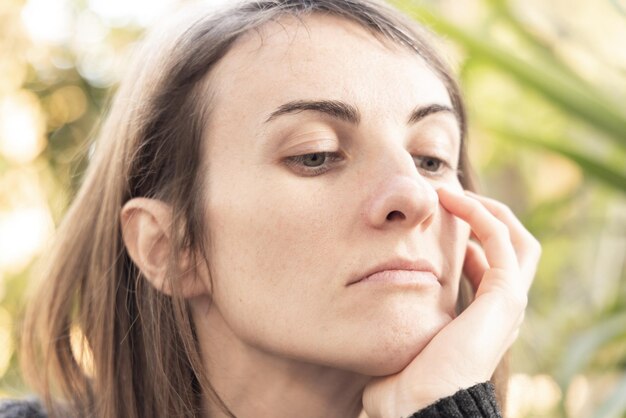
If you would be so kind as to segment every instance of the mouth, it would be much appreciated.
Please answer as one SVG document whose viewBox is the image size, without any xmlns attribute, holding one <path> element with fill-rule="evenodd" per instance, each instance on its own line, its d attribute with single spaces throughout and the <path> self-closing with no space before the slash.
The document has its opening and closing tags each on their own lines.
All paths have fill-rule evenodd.
<svg viewBox="0 0 626 418">
<path fill-rule="evenodd" d="M 360 283 L 371 282 L 407 284 L 428 285 L 440 284 L 440 274 L 431 263 L 424 259 L 406 260 L 408 259 L 395 259 L 378 264 L 362 273 L 357 274 L 347 285 L 348 286 Z"/>
</svg>

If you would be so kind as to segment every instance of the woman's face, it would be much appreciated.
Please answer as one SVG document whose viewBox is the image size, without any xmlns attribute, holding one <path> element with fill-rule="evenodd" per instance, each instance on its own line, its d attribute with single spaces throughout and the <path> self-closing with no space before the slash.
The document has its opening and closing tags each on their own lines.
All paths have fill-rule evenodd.
<svg viewBox="0 0 626 418">
<path fill-rule="evenodd" d="M 358 25 L 333 17 L 315 15 L 304 18 L 305 25 L 293 18 L 285 18 L 243 36 L 209 75 L 215 106 L 207 128 L 207 188 L 206 203 L 210 261 L 213 286 L 212 325 L 226 327 L 244 346 L 291 359 L 336 367 L 370 375 L 384 375 L 400 371 L 454 315 L 459 280 L 469 229 L 439 205 L 435 188 L 444 184 L 460 189 L 456 171 L 460 149 L 459 129 L 445 86 L 415 53 L 382 43 Z M 368 273 L 379 270 L 433 269 L 434 273 L 391 271 L 376 276 L 377 280 L 354 282 Z"/>
</svg>

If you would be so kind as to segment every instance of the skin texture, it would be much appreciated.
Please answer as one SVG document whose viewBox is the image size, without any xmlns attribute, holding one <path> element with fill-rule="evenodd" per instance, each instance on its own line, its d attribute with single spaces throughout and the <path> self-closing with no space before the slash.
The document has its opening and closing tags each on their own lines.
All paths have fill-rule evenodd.
<svg viewBox="0 0 626 418">
<path fill-rule="evenodd" d="M 214 109 L 207 125 L 205 151 L 207 243 L 210 272 L 200 269 L 197 276 L 179 278 L 189 300 L 208 374 L 219 395 L 237 416 L 308 417 L 404 417 L 455 391 L 487 380 L 518 332 L 539 253 L 538 244 L 503 204 L 463 192 L 456 173 L 460 148 L 459 126 L 453 113 L 439 110 L 414 123 L 407 123 L 414 108 L 435 105 L 451 107 L 445 86 L 417 55 L 381 41 L 353 23 L 333 17 L 314 15 L 298 20 L 289 16 L 244 35 L 209 74 Z M 170 292 L 163 287 L 168 244 L 168 209 L 165 203 L 133 198 L 123 209 L 124 240 L 131 256 L 155 287 Z M 437 280 L 426 285 L 402 282 L 353 282 L 384 262 L 423 259 L 432 264 Z M 269 117 L 285 103 L 306 100 L 342 101 L 359 110 L 358 124 L 311 109 Z M 478 292 L 475 302 L 455 319 L 455 306 L 462 269 Z M 207 399 L 206 410 L 212 417 L 224 414 Z M 320 171 L 307 171 L 307 164 L 320 165 Z M 468 241 L 471 229 L 479 242 Z"/>
<path fill-rule="evenodd" d="M 207 212 L 210 238 L 214 304 L 209 312 L 198 310 L 209 358 L 216 367 L 231 371 L 245 359 L 266 356 L 291 368 L 301 363 L 311 363 L 374 377 L 400 372 L 453 316 L 462 264 L 469 229 L 438 206 L 435 185 L 445 184 L 461 189 L 455 171 L 460 144 L 458 123 L 448 111 L 432 115 L 414 125 L 406 123 L 415 106 L 435 104 L 451 106 L 445 87 L 419 57 L 390 45 L 384 45 L 359 26 L 333 18 L 317 16 L 305 19 L 306 27 L 291 17 L 244 37 L 226 56 L 211 74 L 211 85 L 217 88 L 215 109 L 207 131 Z M 366 283 L 346 286 L 356 276 L 394 257 L 428 259 L 440 274 L 440 284 L 427 288 Z M 358 126 L 312 111 L 281 116 L 265 124 L 269 114 L 286 102 L 313 99 L 342 100 L 358 108 L 362 117 Z M 286 166 L 284 158 L 314 152 L 344 152 L 343 161 L 329 164 L 330 170 L 312 177 L 302 175 L 302 168 Z M 436 173 L 416 168 L 415 156 L 439 155 L 451 164 Z M 223 329 L 227 337 L 212 338 L 212 332 Z M 403 214 L 388 219 L 393 210 Z M 242 349 L 234 355 L 231 346 Z"/>
</svg>

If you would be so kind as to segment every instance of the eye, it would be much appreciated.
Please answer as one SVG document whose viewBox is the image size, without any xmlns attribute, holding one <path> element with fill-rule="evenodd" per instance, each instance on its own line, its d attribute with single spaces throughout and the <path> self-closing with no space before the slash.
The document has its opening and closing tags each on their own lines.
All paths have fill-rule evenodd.
<svg viewBox="0 0 626 418">
<path fill-rule="evenodd" d="M 336 152 L 318 152 L 295 156 L 285 158 L 285 163 L 292 168 L 301 174 L 311 176 L 320 174 L 331 169 L 333 163 L 336 163 L 342 159 L 340 153 Z"/>
<path fill-rule="evenodd" d="M 444 161 L 436 157 L 428 156 L 415 156 L 414 159 L 418 168 L 418 169 L 426 171 L 430 173 L 441 174 L 440 172 L 447 168 L 448 164 Z"/>
<path fill-rule="evenodd" d="M 322 152 L 318 153 L 314 153 L 308 154 L 301 156 L 301 161 L 304 166 L 309 167 L 317 167 L 322 166 L 325 162 L 327 158 L 327 153 Z"/>
</svg>

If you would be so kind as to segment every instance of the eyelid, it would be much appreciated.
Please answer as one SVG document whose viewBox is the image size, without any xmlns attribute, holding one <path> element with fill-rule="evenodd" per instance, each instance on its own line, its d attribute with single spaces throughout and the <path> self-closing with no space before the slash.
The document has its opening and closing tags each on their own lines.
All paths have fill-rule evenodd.
<svg viewBox="0 0 626 418">
<path fill-rule="evenodd" d="M 419 155 L 430 155 L 447 161 L 456 164 L 455 159 L 458 158 L 459 150 L 461 145 L 460 136 L 453 132 L 451 132 L 444 126 L 437 124 L 429 125 L 415 132 L 415 137 L 410 140 L 411 145 L 409 148 L 412 154 Z"/>
<path fill-rule="evenodd" d="M 415 157 L 430 157 L 439 159 L 448 164 L 451 169 L 458 165 L 458 156 L 455 151 L 451 149 L 447 146 L 437 142 L 432 142 L 430 143 L 422 143 L 410 151 L 411 155 Z"/>
<path fill-rule="evenodd" d="M 302 155 L 320 152 L 333 152 L 338 146 L 338 141 L 334 139 L 326 138 L 319 138 L 315 139 L 311 139 L 303 142 L 299 142 L 288 147 L 283 150 L 282 154 L 293 156 L 294 155 Z"/>
<path fill-rule="evenodd" d="M 447 154 L 448 153 L 430 152 L 421 152 L 419 153 L 414 153 L 411 155 L 415 158 L 434 158 L 439 160 L 443 163 L 447 165 L 448 167 L 453 168 L 456 164 L 453 163 Z"/>
</svg>

